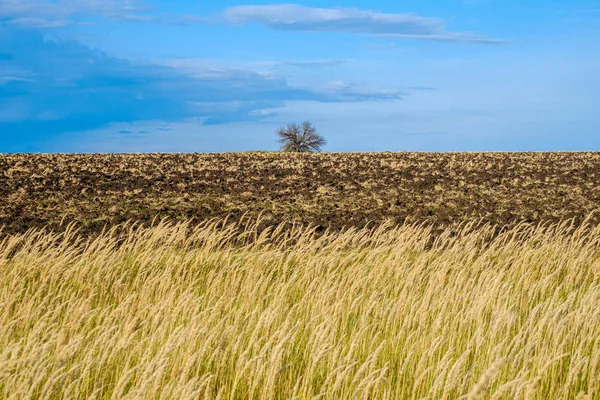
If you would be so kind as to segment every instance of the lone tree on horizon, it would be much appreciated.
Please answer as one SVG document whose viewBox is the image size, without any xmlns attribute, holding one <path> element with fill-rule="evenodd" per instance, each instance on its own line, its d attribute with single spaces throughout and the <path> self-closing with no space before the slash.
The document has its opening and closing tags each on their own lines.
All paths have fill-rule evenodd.
<svg viewBox="0 0 600 400">
<path fill-rule="evenodd" d="M 306 152 L 321 151 L 321 149 L 326 143 L 325 138 L 319 134 L 313 124 L 309 121 L 304 121 L 302 124 L 290 123 L 284 128 L 279 128 L 276 132 L 279 137 L 279 143 L 281 143 L 281 150 L 285 152 Z"/>
</svg>

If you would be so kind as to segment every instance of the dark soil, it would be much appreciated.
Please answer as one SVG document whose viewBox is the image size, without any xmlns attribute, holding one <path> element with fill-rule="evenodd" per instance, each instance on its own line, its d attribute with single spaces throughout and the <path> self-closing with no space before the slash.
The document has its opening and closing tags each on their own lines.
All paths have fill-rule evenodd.
<svg viewBox="0 0 600 400">
<path fill-rule="evenodd" d="M 587 217 L 592 224 L 600 224 L 600 153 L 333 153 L 311 154 L 269 153 L 229 153 L 221 154 L 75 155 L 0 155 L 0 225 L 5 233 L 16 233 L 43 226 L 59 231 L 70 222 L 77 222 L 84 233 L 96 233 L 106 226 L 130 220 L 150 222 L 156 217 L 174 220 L 193 218 L 197 221 L 230 215 L 234 219 L 262 214 L 264 226 L 295 220 L 313 224 L 319 229 L 372 226 L 387 220 L 397 223 L 410 222 L 427 222 L 440 229 L 469 220 L 509 227 L 521 222 L 556 222 L 569 219 L 579 225 Z"/>
</svg>

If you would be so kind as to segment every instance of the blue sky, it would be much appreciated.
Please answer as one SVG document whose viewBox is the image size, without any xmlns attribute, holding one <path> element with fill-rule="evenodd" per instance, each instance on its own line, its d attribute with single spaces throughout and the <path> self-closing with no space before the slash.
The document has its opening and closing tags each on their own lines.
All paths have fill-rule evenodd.
<svg viewBox="0 0 600 400">
<path fill-rule="evenodd" d="M 600 2 L 596 0 L 465 0 L 399 1 L 301 1 L 296 3 L 223 1 L 218 2 L 138 0 L 0 0 L 0 152 L 210 152 L 278 149 L 274 130 L 290 121 L 311 120 L 328 141 L 325 151 L 492 151 L 600 150 Z"/>
</svg>

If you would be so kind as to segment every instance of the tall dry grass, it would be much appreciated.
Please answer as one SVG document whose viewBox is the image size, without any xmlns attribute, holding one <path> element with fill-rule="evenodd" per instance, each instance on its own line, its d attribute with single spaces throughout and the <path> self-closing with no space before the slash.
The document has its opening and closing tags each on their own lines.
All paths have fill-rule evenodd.
<svg viewBox="0 0 600 400">
<path fill-rule="evenodd" d="M 600 228 L 559 226 L 533 227 L 524 225 L 495 237 L 491 226 L 471 230 L 467 224 L 455 237 L 448 231 L 432 241 L 429 229 L 421 226 L 383 227 L 373 230 L 327 233 L 316 238 L 308 228 L 279 229 L 254 237 L 252 225 L 245 228 L 249 240 L 241 238 L 235 225 L 215 221 L 193 230 L 186 223 L 133 229 L 120 239 L 114 230 L 92 240 L 79 239 L 73 230 L 58 235 L 35 230 L 19 236 L 5 236 L 0 245 L 0 399 L 74 398 L 91 399 L 349 399 L 515 399 L 600 399 Z"/>
</svg>

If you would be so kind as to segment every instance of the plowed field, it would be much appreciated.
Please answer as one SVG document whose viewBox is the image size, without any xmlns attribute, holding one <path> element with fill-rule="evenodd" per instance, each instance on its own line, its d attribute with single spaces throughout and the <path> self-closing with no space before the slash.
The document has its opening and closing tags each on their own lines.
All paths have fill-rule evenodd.
<svg viewBox="0 0 600 400">
<path fill-rule="evenodd" d="M 0 223 L 6 233 L 21 232 L 33 227 L 48 226 L 55 230 L 72 221 L 78 221 L 83 232 L 97 232 L 104 226 L 129 220 L 150 221 L 155 217 L 161 218 L 202 220 L 230 215 L 235 219 L 243 215 L 252 216 L 262 213 L 263 226 L 296 219 L 323 228 L 339 229 L 345 226 L 363 227 L 389 220 L 396 222 L 427 222 L 441 228 L 468 220 L 511 226 L 521 222 L 553 222 L 573 218 L 577 224 L 589 217 L 594 222 L 600 222 L 600 213 L 592 213 L 600 208 L 600 153 L 332 153 L 310 154 L 270 153 L 227 153 L 221 154 L 71 155 L 0 155 Z"/>
</svg>

